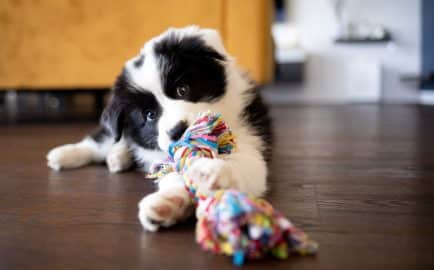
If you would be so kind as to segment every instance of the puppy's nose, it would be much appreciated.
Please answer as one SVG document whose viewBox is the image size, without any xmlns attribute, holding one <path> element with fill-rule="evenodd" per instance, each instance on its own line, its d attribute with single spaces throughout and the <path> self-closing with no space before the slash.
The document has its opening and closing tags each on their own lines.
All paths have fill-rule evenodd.
<svg viewBox="0 0 434 270">
<path fill-rule="evenodd" d="M 179 121 L 168 133 L 168 134 L 171 140 L 175 141 L 180 139 L 180 138 L 188 127 L 188 123 L 185 121 Z"/>
</svg>

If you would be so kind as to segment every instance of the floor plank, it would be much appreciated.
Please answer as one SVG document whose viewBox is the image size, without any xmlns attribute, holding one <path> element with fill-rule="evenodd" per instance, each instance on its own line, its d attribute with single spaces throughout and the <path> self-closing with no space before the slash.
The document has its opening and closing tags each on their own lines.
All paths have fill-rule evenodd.
<svg viewBox="0 0 434 270">
<path fill-rule="evenodd" d="M 351 105 L 347 106 L 274 106 L 271 112 L 274 120 L 275 138 L 274 159 L 271 165 L 270 184 L 267 198 L 296 224 L 311 234 L 321 245 L 320 253 L 314 258 L 292 258 L 286 261 L 266 260 L 246 264 L 247 269 L 434 269 L 434 264 L 434 133 L 434 109 L 430 107 L 412 106 L 396 106 Z M 45 153 L 53 146 L 77 140 L 91 128 L 90 124 L 24 124 L 0 126 L 0 141 L 2 152 L 0 159 L 0 269 L 233 269 L 229 258 L 203 253 L 193 240 L 194 220 L 154 234 L 144 232 L 137 219 L 137 202 L 154 188 L 152 183 L 145 180 L 140 171 L 113 175 L 102 166 L 92 166 L 77 170 L 61 172 L 50 171 L 45 165 Z"/>
</svg>

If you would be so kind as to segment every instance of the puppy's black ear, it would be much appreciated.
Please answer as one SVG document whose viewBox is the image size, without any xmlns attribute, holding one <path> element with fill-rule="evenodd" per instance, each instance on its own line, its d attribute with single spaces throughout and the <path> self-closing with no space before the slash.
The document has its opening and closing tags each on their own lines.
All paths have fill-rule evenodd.
<svg viewBox="0 0 434 270">
<path fill-rule="evenodd" d="M 109 130 L 114 137 L 115 142 L 118 142 L 121 138 L 124 126 L 124 105 L 112 97 L 109 103 L 104 110 L 101 117 L 100 121 L 103 126 Z"/>
</svg>

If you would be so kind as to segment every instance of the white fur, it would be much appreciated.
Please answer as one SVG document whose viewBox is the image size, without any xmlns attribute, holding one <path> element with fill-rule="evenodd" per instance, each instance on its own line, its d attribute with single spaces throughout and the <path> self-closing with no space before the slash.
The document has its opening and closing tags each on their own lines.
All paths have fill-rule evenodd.
<svg viewBox="0 0 434 270">
<path fill-rule="evenodd" d="M 156 163 L 164 161 L 167 157 L 168 157 L 166 153 L 162 151 L 156 150 L 145 149 L 141 147 L 134 143 L 131 143 L 131 146 L 134 152 L 134 155 L 139 163 L 143 164 L 143 168 L 141 168 L 145 171 L 148 171 L 152 163 Z"/>
<path fill-rule="evenodd" d="M 138 216 L 141 223 L 146 230 L 154 232 L 161 226 L 166 227 L 170 226 L 189 217 L 193 212 L 191 201 L 188 193 L 185 189 L 182 178 L 178 173 L 171 173 L 159 180 L 159 190 L 143 198 L 138 204 L 139 210 Z M 170 210 L 169 214 L 164 216 L 158 213 L 158 209 L 162 207 Z M 159 222 L 159 224 L 154 224 L 151 220 Z"/>
<path fill-rule="evenodd" d="M 54 170 L 71 169 L 78 168 L 93 163 L 100 163 L 106 161 L 108 167 L 110 172 L 114 173 L 123 171 L 131 167 L 133 161 L 130 153 L 128 147 L 123 140 L 115 144 L 113 139 L 107 138 L 102 142 L 98 143 L 89 137 L 87 137 L 80 142 L 73 144 L 69 144 L 57 147 L 51 150 L 47 155 L 47 165 Z"/>
<path fill-rule="evenodd" d="M 78 168 L 93 162 L 102 162 L 106 156 L 114 141 L 98 144 L 92 139 L 88 137 L 79 142 L 74 144 L 69 144 L 57 147 L 51 150 L 47 155 L 47 163 L 49 167 L 55 170 Z"/>
<path fill-rule="evenodd" d="M 106 163 L 108 167 L 110 172 L 115 173 L 124 171 L 130 168 L 133 164 L 133 159 L 129 151 L 130 151 L 128 146 L 124 140 L 122 140 L 117 143 L 113 145 L 110 149 L 106 158 Z"/>
<path fill-rule="evenodd" d="M 159 133 L 158 142 L 160 147 L 167 150 L 171 140 L 167 134 L 180 120 L 185 120 L 189 123 L 193 122 L 198 113 L 209 110 L 215 112 L 220 112 L 236 136 L 237 140 L 237 148 L 231 155 L 223 156 L 218 160 L 201 159 L 189 169 L 188 173 L 198 182 L 203 193 L 219 187 L 227 188 L 232 187 L 257 196 L 262 195 L 266 189 L 267 170 L 265 161 L 261 153 L 264 146 L 261 141 L 240 118 L 242 108 L 247 104 L 249 96 L 244 94 L 253 86 L 242 76 L 242 72 L 237 69 L 233 58 L 227 56 L 228 60 L 225 65 L 227 81 L 227 90 L 225 95 L 215 103 L 191 103 L 180 100 L 173 100 L 164 95 L 159 77 L 152 74 L 144 75 L 142 74 L 152 73 L 157 70 L 155 57 L 152 50 L 152 45 L 166 35 L 174 31 L 183 35 L 189 35 L 202 36 L 207 44 L 221 53 L 227 54 L 217 32 L 209 29 L 200 29 L 195 27 L 180 29 L 171 29 L 147 43 L 142 51 L 145 55 L 145 62 L 140 69 L 130 68 L 128 69 L 135 84 L 144 89 L 151 91 L 163 108 L 163 113 L 160 117 L 158 124 Z M 154 207 L 166 205 L 167 201 L 159 197 L 170 196 L 171 184 L 166 184 L 165 188 L 153 193 L 140 202 L 139 216 L 144 228 L 153 231 L 159 227 L 153 223 L 150 227 L 149 219 L 159 219 L 163 226 L 174 224 L 181 214 L 177 211 L 173 211 L 173 216 L 165 217 L 156 217 L 156 212 L 151 210 Z M 169 183 L 174 183 L 172 188 L 178 190 L 178 195 L 182 192 L 177 181 L 165 181 Z M 127 64 L 127 68 L 132 66 Z"/>
<path fill-rule="evenodd" d="M 267 168 L 262 152 L 264 146 L 261 140 L 241 118 L 242 110 L 252 97 L 246 94 L 252 86 L 237 67 L 234 59 L 227 54 L 219 35 L 214 29 L 202 29 L 195 26 L 179 29 L 170 29 L 159 36 L 147 42 L 140 52 L 145 56 L 143 65 L 139 68 L 132 66 L 137 57 L 126 62 L 125 67 L 128 71 L 130 82 L 137 85 L 139 89 L 145 89 L 152 92 L 164 110 L 158 122 L 158 144 L 163 149 L 167 149 L 171 141 L 167 134 L 179 121 L 186 120 L 191 124 L 199 112 L 210 111 L 222 113 L 223 117 L 236 136 L 237 146 L 233 153 L 215 160 L 201 159 L 189 169 L 188 173 L 197 181 L 201 192 L 207 192 L 213 189 L 221 187 L 226 188 L 231 187 L 258 196 L 262 195 L 266 189 Z M 226 94 L 216 102 L 210 103 L 205 102 L 191 103 L 166 97 L 163 92 L 156 58 L 153 51 L 153 44 L 174 31 L 181 36 L 200 36 L 206 44 L 226 56 L 225 69 L 227 82 Z M 175 174 L 168 175 L 159 181 L 159 190 L 145 197 L 139 204 L 139 219 L 146 230 L 153 231 L 157 230 L 159 226 L 169 226 L 187 217 L 191 212 L 191 204 L 187 193 L 183 186 L 181 175 Z M 111 147 L 114 141 L 108 141 L 99 145 L 89 138 L 77 144 L 67 145 L 53 149 L 47 156 L 49 166 L 54 169 L 73 168 L 79 167 L 92 162 L 102 162 L 106 156 L 110 171 L 117 172 L 125 169 L 130 165 L 129 161 L 128 150 L 123 143 Z M 162 161 L 166 156 L 163 152 L 144 149 L 132 143 L 131 148 L 140 162 L 148 165 L 153 161 Z"/>
</svg>

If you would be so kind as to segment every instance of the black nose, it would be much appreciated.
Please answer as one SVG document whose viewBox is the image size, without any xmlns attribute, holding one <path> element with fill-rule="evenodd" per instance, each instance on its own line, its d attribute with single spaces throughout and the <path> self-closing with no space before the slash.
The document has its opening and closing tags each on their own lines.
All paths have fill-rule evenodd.
<svg viewBox="0 0 434 270">
<path fill-rule="evenodd" d="M 180 138 L 184 133 L 185 131 L 188 127 L 188 125 L 186 121 L 179 121 L 168 133 L 168 134 L 171 140 L 175 141 L 180 139 Z"/>
</svg>

